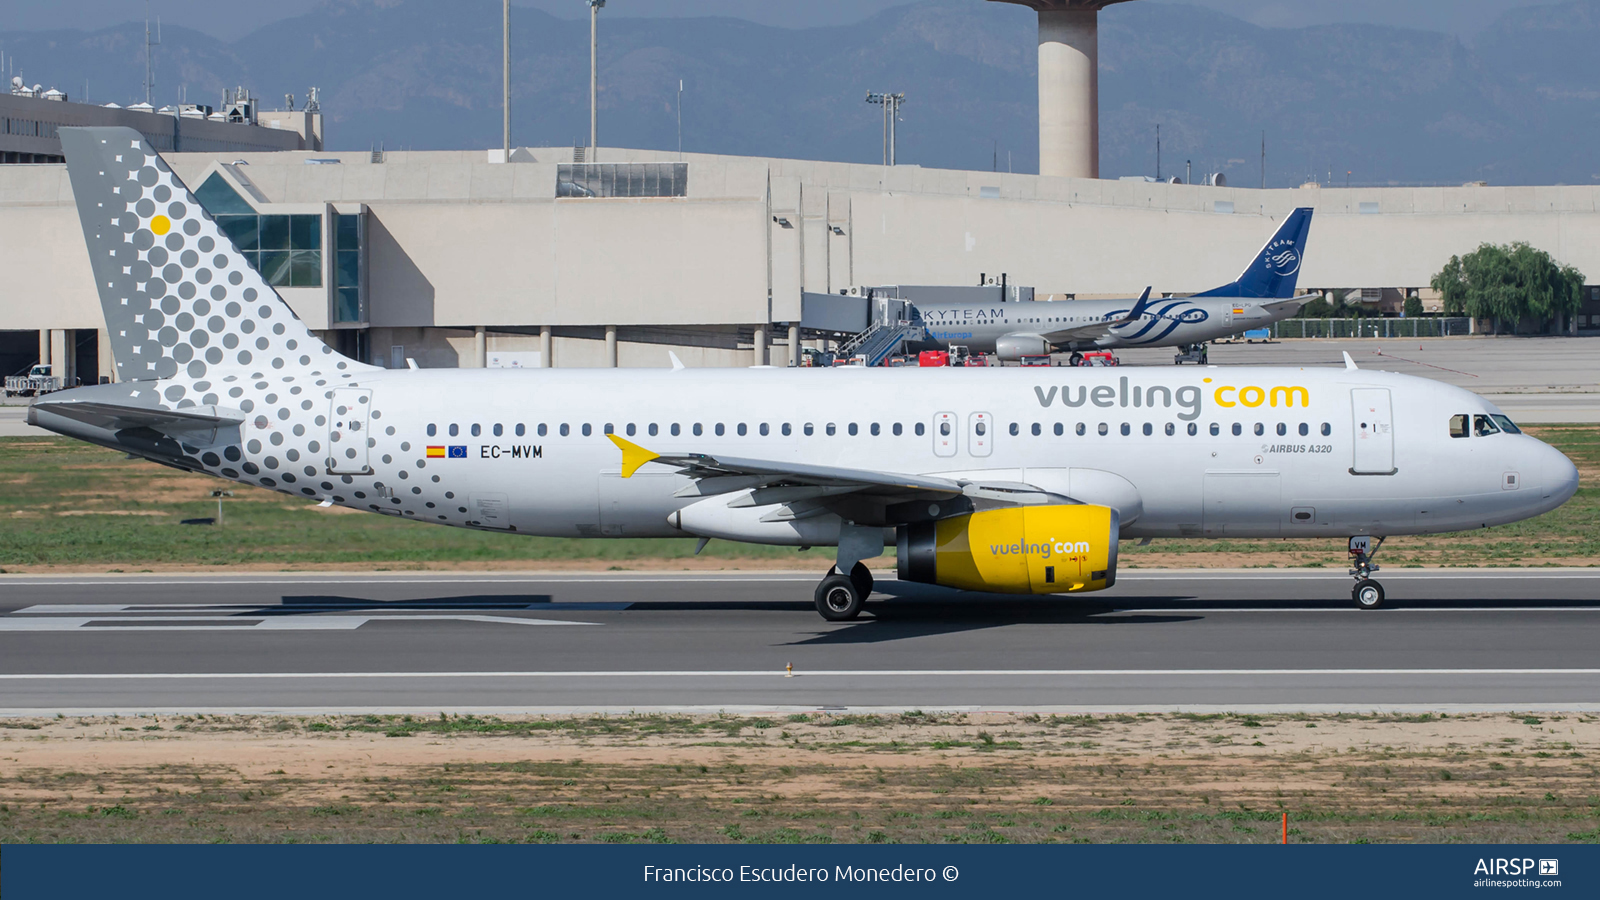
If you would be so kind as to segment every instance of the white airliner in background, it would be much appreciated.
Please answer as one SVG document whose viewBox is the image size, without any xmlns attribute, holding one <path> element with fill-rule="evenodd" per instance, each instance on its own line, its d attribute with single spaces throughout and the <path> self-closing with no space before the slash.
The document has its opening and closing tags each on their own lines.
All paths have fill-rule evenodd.
<svg viewBox="0 0 1600 900">
<path fill-rule="evenodd" d="M 1293 315 L 1316 294 L 1295 295 L 1313 212 L 1311 208 L 1297 208 L 1289 214 L 1235 281 L 1186 297 L 1149 299 L 1149 288 L 1140 298 L 1064 301 L 1031 301 L 989 304 L 916 302 L 915 307 L 934 347 L 960 344 L 975 352 L 992 352 L 1002 359 L 1012 360 L 1059 351 L 1072 351 L 1073 366 L 1081 359 L 1079 351 L 1133 347 L 1163 347 L 1199 344 L 1270 324 Z"/>
<path fill-rule="evenodd" d="M 901 578 L 976 591 L 1047 593 L 1099 590 L 1115 583 L 1118 540 L 1148 537 L 1349 537 L 1357 554 L 1353 598 L 1364 608 L 1383 604 L 1365 541 L 1387 535 L 1458 531 L 1524 519 L 1558 507 L 1577 490 L 1577 470 L 1563 454 L 1519 431 L 1498 409 L 1472 393 L 1428 380 L 1354 368 L 1049 369 L 619 370 L 385 370 L 345 359 L 315 337 L 256 273 L 137 132 L 122 128 L 62 128 L 60 133 L 121 381 L 51 394 L 30 406 L 30 423 L 168 465 L 306 498 L 422 522 L 536 536 L 693 536 L 784 545 L 837 545 L 836 566 L 816 589 L 816 608 L 829 620 L 855 617 L 872 589 L 865 561 L 895 545 Z"/>
</svg>

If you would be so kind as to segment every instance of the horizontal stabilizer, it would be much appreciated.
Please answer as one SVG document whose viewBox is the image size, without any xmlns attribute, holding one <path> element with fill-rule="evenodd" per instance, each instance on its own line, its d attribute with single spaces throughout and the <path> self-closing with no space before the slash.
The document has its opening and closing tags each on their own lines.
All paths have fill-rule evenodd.
<svg viewBox="0 0 1600 900">
<path fill-rule="evenodd" d="M 132 406 L 93 401 L 59 400 L 40 400 L 30 405 L 28 419 L 30 424 L 36 423 L 37 413 L 42 412 L 60 416 L 94 427 L 113 431 L 146 428 L 185 443 L 207 445 L 214 443 L 218 429 L 242 425 L 246 415 L 243 411 L 213 406 L 200 406 L 177 410 Z"/>
</svg>

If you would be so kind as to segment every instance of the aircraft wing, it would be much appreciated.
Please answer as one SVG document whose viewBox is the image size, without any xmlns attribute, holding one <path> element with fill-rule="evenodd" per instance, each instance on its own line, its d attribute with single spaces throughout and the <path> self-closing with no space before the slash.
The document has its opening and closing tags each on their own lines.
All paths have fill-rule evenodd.
<svg viewBox="0 0 1600 900">
<path fill-rule="evenodd" d="M 35 421 L 35 411 L 58 415 L 95 427 L 115 431 L 144 427 L 183 442 L 210 444 L 214 439 L 218 429 L 241 425 L 245 420 L 245 412 L 212 406 L 193 407 L 182 410 L 170 410 L 91 401 L 45 399 L 36 401 L 30 406 L 29 421 Z"/>
<path fill-rule="evenodd" d="M 811 499 L 854 492 L 908 497 L 932 494 L 957 495 L 1022 504 L 1066 501 L 1032 485 L 1012 482 L 959 480 L 937 476 L 903 474 L 870 470 L 697 454 L 657 454 L 612 433 L 608 437 L 623 452 L 622 478 L 629 478 L 642 466 L 653 463 L 675 466 L 698 483 L 680 494 L 705 495 L 754 488 L 758 494 L 749 505 L 759 505 L 763 495 L 773 498 L 766 502 L 783 502 L 791 495 L 775 493 L 772 489 L 790 488 L 811 489 L 793 493 L 795 499 Z"/>
<path fill-rule="evenodd" d="M 1049 331 L 1045 333 L 1052 344 L 1072 340 L 1089 340 L 1109 336 L 1112 330 L 1132 323 L 1141 318 L 1148 307 L 1151 288 L 1147 286 L 1127 315 L 1119 319 L 1100 321 L 1072 327 Z"/>
</svg>

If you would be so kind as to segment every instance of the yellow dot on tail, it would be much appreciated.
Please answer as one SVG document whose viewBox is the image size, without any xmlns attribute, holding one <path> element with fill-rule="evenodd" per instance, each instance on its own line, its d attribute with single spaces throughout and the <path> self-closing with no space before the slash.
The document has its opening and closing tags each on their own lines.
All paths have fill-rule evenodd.
<svg viewBox="0 0 1600 900">
<path fill-rule="evenodd" d="M 171 224 L 169 219 L 163 215 L 155 215 L 150 222 L 150 228 L 155 235 L 164 235 L 170 230 Z"/>
</svg>

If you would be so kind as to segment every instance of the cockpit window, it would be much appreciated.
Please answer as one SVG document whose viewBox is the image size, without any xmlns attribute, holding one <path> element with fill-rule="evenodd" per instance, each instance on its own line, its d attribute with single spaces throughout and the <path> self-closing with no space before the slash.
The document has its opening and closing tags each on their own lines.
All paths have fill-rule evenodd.
<svg viewBox="0 0 1600 900">
<path fill-rule="evenodd" d="M 1474 416 L 1474 430 L 1477 436 L 1484 436 L 1499 433 L 1500 429 L 1489 416 L 1480 414 Z"/>
<path fill-rule="evenodd" d="M 1449 426 L 1449 433 L 1452 438 L 1465 438 L 1470 435 L 1469 428 L 1469 416 L 1464 414 L 1451 416 Z"/>
<path fill-rule="evenodd" d="M 1514 434 L 1521 434 L 1520 430 L 1508 417 L 1503 415 L 1494 414 L 1490 417 L 1505 433 Z"/>
</svg>

